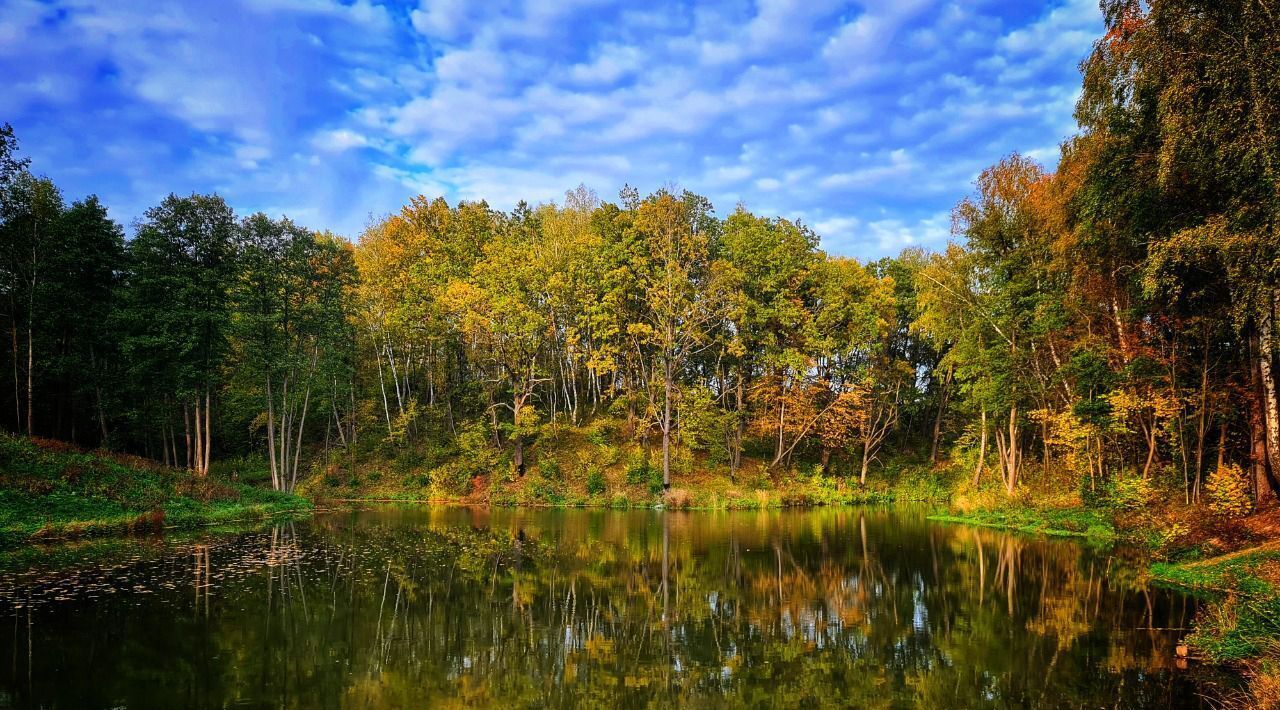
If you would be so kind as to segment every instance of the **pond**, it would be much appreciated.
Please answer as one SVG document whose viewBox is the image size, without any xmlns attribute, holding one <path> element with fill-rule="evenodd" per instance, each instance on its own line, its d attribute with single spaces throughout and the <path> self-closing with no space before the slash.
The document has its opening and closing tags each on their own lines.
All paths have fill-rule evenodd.
<svg viewBox="0 0 1280 710">
<path fill-rule="evenodd" d="M 1214 669 L 1176 661 L 1175 648 L 1198 606 L 1195 598 L 1142 584 L 1133 565 L 1114 552 L 1091 550 L 1081 544 L 929 522 L 921 512 L 855 508 L 731 513 L 392 507 L 317 514 L 306 520 L 250 531 L 219 531 L 182 538 L 102 541 L 10 552 L 0 568 L 0 705 L 20 707 L 278 707 L 299 708 L 469 706 L 544 707 L 613 706 L 900 707 L 1200 707 L 1225 678 Z"/>
</svg>

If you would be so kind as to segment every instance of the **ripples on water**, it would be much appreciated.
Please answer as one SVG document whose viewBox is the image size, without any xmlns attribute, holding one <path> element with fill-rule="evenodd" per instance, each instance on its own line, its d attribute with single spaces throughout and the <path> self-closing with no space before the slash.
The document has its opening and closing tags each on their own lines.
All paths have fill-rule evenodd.
<svg viewBox="0 0 1280 710">
<path fill-rule="evenodd" d="M 534 706 L 1197 707 L 1229 678 L 1205 668 L 1177 668 L 1173 650 L 1197 608 L 1193 598 L 1143 585 L 1121 558 L 1068 542 L 1040 540 L 959 526 L 940 526 L 912 513 L 843 509 L 806 512 L 708 513 L 392 508 L 329 514 L 264 530 L 165 540 L 119 540 L 25 549 L 0 556 L 0 612 L 11 618 L 0 638 L 0 705 L 59 707 L 281 707 Z"/>
</svg>

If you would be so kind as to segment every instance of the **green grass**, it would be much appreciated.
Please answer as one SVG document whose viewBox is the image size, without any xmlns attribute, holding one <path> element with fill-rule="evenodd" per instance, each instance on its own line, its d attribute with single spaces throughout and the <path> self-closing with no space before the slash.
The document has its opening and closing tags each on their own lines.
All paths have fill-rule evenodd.
<svg viewBox="0 0 1280 710">
<path fill-rule="evenodd" d="M 141 459 L 95 452 L 83 452 L 63 445 L 0 434 L 0 543 L 10 544 L 35 539 L 70 537 L 142 529 L 191 527 L 239 520 L 258 519 L 279 513 L 309 510 L 310 504 L 303 498 L 214 477 L 202 478 Z"/>
<path fill-rule="evenodd" d="M 1197 618 L 1195 631 L 1186 639 L 1191 646 L 1214 662 L 1227 662 L 1253 658 L 1273 650 L 1280 639 L 1280 589 L 1275 582 L 1280 576 L 1280 545 L 1269 545 L 1199 561 L 1153 564 L 1150 571 L 1152 578 L 1165 584 L 1211 593 L 1212 599 Z"/>
<path fill-rule="evenodd" d="M 1025 533 L 1064 537 L 1079 537 L 1100 542 L 1109 542 L 1118 536 L 1111 522 L 1097 511 L 1081 508 L 1044 509 L 1025 507 L 1011 507 L 997 510 L 976 510 L 961 514 L 939 514 L 928 516 L 931 520 L 1013 530 Z"/>
</svg>

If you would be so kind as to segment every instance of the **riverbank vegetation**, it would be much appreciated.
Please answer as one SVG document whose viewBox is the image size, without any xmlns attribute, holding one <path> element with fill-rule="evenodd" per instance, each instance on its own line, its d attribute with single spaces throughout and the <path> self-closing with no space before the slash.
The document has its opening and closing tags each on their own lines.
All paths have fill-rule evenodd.
<svg viewBox="0 0 1280 710">
<path fill-rule="evenodd" d="M 258 519 L 277 514 L 309 510 L 310 506 L 304 499 L 239 482 L 233 469 L 225 475 L 198 476 L 186 470 L 169 468 L 135 456 L 83 451 L 61 442 L 0 435 L 0 544 L 128 531 L 155 531 L 166 528 L 187 528 L 218 523 Z"/>
<path fill-rule="evenodd" d="M 95 197 L 67 205 L 57 187 L 22 161 L 11 131 L 4 134 L 1 279 L 8 326 L 3 422 L 11 430 L 134 454 L 205 477 L 221 461 L 252 457 L 275 491 L 306 489 L 380 495 L 467 497 L 486 490 L 494 503 L 636 500 L 695 489 L 736 501 L 830 488 L 853 499 L 886 484 L 886 463 L 915 452 L 964 513 L 1014 509 L 1096 511 L 1084 529 L 1107 520 L 1138 531 L 1176 560 L 1230 552 L 1257 539 L 1229 534 L 1238 519 L 1274 507 L 1280 488 L 1280 418 L 1276 321 L 1280 287 L 1280 17 L 1255 0 L 1227 3 L 1106 1 L 1106 32 L 1084 63 L 1077 134 L 1064 141 L 1055 170 L 1015 153 L 986 168 L 954 212 L 954 243 L 940 254 L 914 250 L 868 263 L 822 252 L 818 235 L 802 223 L 737 208 L 722 216 L 707 199 L 686 191 L 625 189 L 611 202 L 580 186 L 559 204 L 519 205 L 507 214 L 484 204 L 417 196 L 398 213 L 374 220 L 354 242 L 262 214 L 240 217 L 217 195 L 170 196 L 144 215 L 129 242 Z M 571 450 L 571 461 L 539 454 Z"/>
</svg>

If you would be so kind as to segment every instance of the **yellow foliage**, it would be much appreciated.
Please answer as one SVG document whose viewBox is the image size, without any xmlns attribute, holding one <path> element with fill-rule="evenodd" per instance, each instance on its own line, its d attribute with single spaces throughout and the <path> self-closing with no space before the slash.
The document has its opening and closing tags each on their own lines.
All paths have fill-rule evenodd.
<svg viewBox="0 0 1280 710">
<path fill-rule="evenodd" d="M 1248 482 L 1245 475 L 1237 464 L 1228 464 L 1220 467 L 1210 474 L 1205 484 L 1205 489 L 1208 507 L 1215 516 L 1222 518 L 1236 518 L 1245 516 L 1251 511 L 1252 506 Z"/>
<path fill-rule="evenodd" d="M 1097 435 L 1096 427 L 1083 422 L 1070 410 L 1058 412 L 1040 408 L 1029 413 L 1030 419 L 1035 423 L 1045 425 L 1047 433 L 1045 443 L 1056 449 L 1064 456 L 1066 465 L 1070 470 L 1082 474 L 1089 471 L 1088 446 L 1090 438 Z"/>
</svg>

